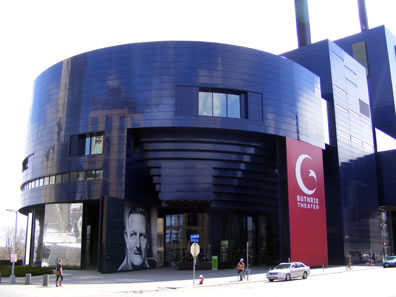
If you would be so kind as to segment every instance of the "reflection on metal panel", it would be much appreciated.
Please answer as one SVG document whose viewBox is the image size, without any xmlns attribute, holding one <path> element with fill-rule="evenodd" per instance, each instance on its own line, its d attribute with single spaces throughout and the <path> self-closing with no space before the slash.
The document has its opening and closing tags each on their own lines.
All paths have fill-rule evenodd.
<svg viewBox="0 0 396 297">
<path fill-rule="evenodd" d="M 25 251 L 25 260 L 24 264 L 27 265 L 31 264 L 30 263 L 30 256 L 31 242 L 32 226 L 33 218 L 32 213 L 29 213 L 28 215 L 27 228 L 26 234 Z"/>
<path fill-rule="evenodd" d="M 49 204 L 45 205 L 44 233 L 43 244 L 43 249 L 42 266 L 54 266 L 58 258 L 62 258 L 64 266 L 80 267 L 81 257 L 82 216 L 83 210 L 83 203 L 72 203 L 70 204 Z"/>
</svg>

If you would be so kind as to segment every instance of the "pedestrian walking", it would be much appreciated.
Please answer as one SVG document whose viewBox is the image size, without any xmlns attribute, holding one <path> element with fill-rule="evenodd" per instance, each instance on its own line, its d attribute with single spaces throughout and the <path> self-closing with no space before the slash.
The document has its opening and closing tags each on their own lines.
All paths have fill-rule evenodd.
<svg viewBox="0 0 396 297">
<path fill-rule="evenodd" d="M 372 266 L 375 265 L 375 260 L 376 256 L 375 258 L 375 254 L 376 253 L 372 252 L 370 265 Z"/>
<path fill-rule="evenodd" d="M 242 281 L 243 279 L 243 274 L 245 266 L 244 261 L 243 263 L 244 259 L 242 258 L 241 258 L 237 265 L 237 269 L 239 276 L 239 280 Z"/>
<path fill-rule="evenodd" d="M 62 286 L 63 280 L 63 276 L 62 259 L 60 258 L 59 257 L 58 262 L 56 266 L 56 287 L 61 286 Z M 60 282 L 59 279 L 60 277 Z M 59 284 L 58 282 L 59 281 Z"/>
</svg>

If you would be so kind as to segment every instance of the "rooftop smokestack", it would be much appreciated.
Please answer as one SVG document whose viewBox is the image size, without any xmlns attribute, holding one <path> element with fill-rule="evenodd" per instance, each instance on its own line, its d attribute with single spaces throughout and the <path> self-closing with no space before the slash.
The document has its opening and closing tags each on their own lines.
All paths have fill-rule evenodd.
<svg viewBox="0 0 396 297">
<path fill-rule="evenodd" d="M 309 20 L 308 7 L 307 0 L 295 0 L 295 4 L 296 24 L 297 28 L 298 46 L 299 48 L 304 46 L 307 45 L 311 44 L 310 25 Z"/>
<path fill-rule="evenodd" d="M 365 0 L 358 0 L 358 5 L 360 24 L 361 30 L 362 32 L 366 30 L 368 30 L 368 21 L 366 7 Z"/>
</svg>

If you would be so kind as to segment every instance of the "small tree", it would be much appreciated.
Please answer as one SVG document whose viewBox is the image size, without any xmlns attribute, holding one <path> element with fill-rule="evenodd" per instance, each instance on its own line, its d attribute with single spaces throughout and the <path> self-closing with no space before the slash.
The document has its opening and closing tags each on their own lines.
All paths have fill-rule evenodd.
<svg viewBox="0 0 396 297">
<path fill-rule="evenodd" d="M 4 245 L 4 249 L 0 252 L 0 259 L 2 259 L 6 260 L 10 259 L 14 244 L 15 232 L 14 228 L 13 228 L 9 226 L 4 226 L 2 231 L 2 240 Z M 17 259 L 24 259 L 25 247 L 25 239 L 26 233 L 25 228 L 19 228 L 17 233 L 15 247 L 15 252 L 17 255 Z"/>
</svg>

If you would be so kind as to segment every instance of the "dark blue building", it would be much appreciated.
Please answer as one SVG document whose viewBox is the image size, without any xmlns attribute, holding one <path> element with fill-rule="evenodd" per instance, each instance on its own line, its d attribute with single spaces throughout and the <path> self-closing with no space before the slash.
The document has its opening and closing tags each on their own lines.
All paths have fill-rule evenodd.
<svg viewBox="0 0 396 297">
<path fill-rule="evenodd" d="M 396 138 L 396 40 L 395 36 L 384 26 L 380 26 L 336 41 L 339 46 L 358 61 L 365 67 L 367 77 L 372 118 L 375 134 L 383 132 L 391 137 Z M 386 254 L 393 254 L 395 249 L 396 229 L 396 198 L 394 188 L 394 181 L 396 178 L 396 172 L 392 169 L 396 159 L 396 150 L 381 151 L 380 147 L 380 143 L 375 143 L 378 148 L 376 154 L 379 197 L 380 213 L 380 220 L 382 243 Z"/>
<path fill-rule="evenodd" d="M 360 255 L 374 251 L 379 254 L 382 249 L 381 245 L 380 228 L 378 210 L 379 203 L 378 198 L 376 166 L 374 155 L 374 144 L 371 120 L 369 97 L 365 69 L 355 60 L 334 43 L 327 40 L 297 49 L 283 55 L 306 67 L 321 78 L 322 97 L 326 100 L 328 108 L 329 136 L 329 142 L 324 153 L 324 159 L 328 232 L 329 258 L 330 263 L 343 263 L 345 257 L 351 257 L 353 262 L 360 261 Z"/>
<path fill-rule="evenodd" d="M 194 42 L 154 42 L 113 47 L 82 54 L 60 62 L 42 73 L 36 80 L 26 157 L 23 163 L 22 212 L 29 215 L 30 246 L 27 253 L 27 263 L 53 265 L 55 256 L 65 258 L 65 265 L 81 267 L 96 265 L 100 271 L 114 271 L 124 256 L 123 225 L 121 211 L 126 201 L 142 205 L 149 212 L 152 239 L 151 252 L 157 256 L 158 265 L 181 266 L 191 260 L 188 250 L 190 234 L 200 234 L 201 253 L 199 263 L 205 267 L 213 255 L 218 257 L 220 267 L 234 266 L 234 261 L 245 255 L 248 241 L 250 264 L 271 263 L 288 258 L 288 228 L 286 223 L 287 208 L 282 207 L 282 199 L 287 195 L 285 175 L 285 136 L 296 139 L 323 149 L 324 141 L 319 77 L 288 59 L 255 50 L 228 45 Z"/>
<path fill-rule="evenodd" d="M 340 264 L 348 257 L 360 262 L 362 254 L 374 251 L 381 255 L 384 232 L 380 223 L 387 219 L 381 207 L 392 204 L 393 198 L 384 194 L 390 192 L 393 186 L 388 177 L 388 153 L 376 158 L 372 119 L 375 123 L 371 85 L 367 86 L 366 69 L 333 42 L 323 41 L 279 56 L 243 47 L 203 42 L 159 42 L 131 44 L 97 50 L 69 58 L 47 69 L 36 80 L 27 142 L 26 157 L 23 162 L 23 180 L 20 212 L 28 215 L 28 236 L 25 263 L 34 265 L 53 266 L 58 257 L 63 257 L 65 266 L 86 268 L 94 266 L 101 272 L 122 271 L 133 253 L 144 257 L 146 261 L 138 268 L 150 268 L 155 266 L 191 267 L 190 243 L 198 241 L 201 248 L 197 267 L 208 268 L 218 262 L 219 267 L 234 267 L 239 257 L 247 258 L 252 265 L 271 264 L 288 260 L 292 252 L 290 216 L 293 211 L 291 204 L 290 172 L 288 139 L 293 139 L 321 152 L 325 193 L 325 206 L 318 203 L 316 182 L 321 178 L 302 165 L 302 160 L 311 166 L 309 153 L 302 154 L 297 162 L 300 172 L 295 171 L 298 184 L 305 194 L 297 196 L 302 217 L 316 208 L 325 207 L 328 253 L 321 263 Z M 136 212 L 146 219 L 140 231 L 141 237 L 136 240 L 129 224 Z M 132 241 L 140 246 L 133 252 L 130 247 Z M 131 264 L 128 269 L 138 267 Z"/>
</svg>

